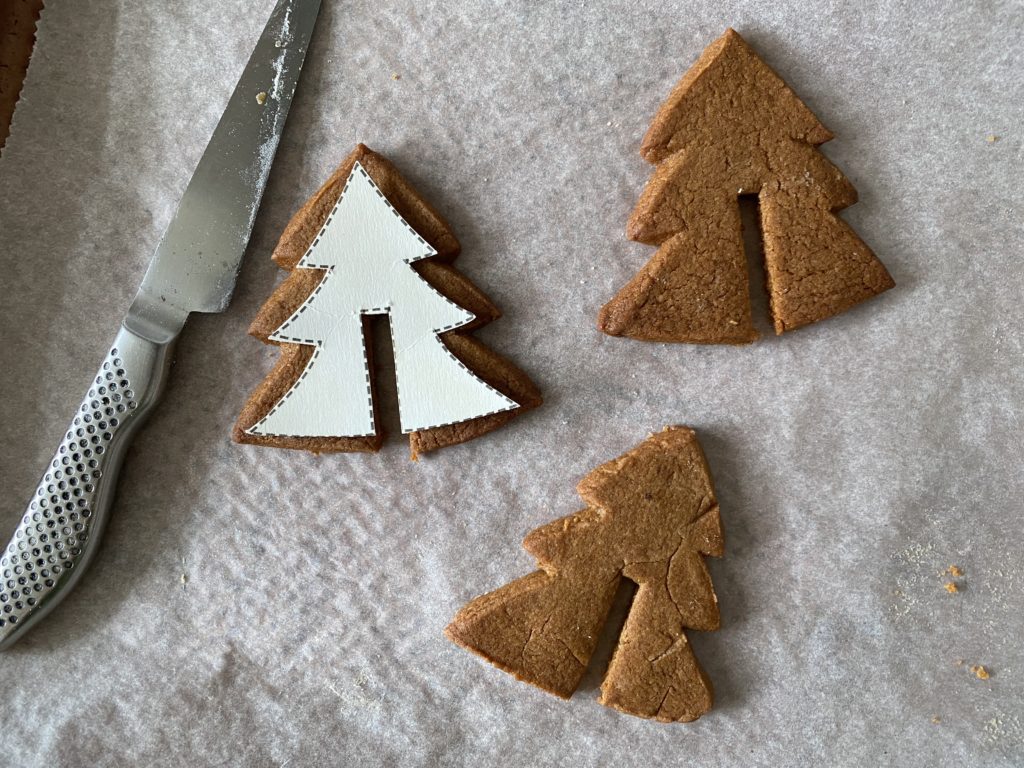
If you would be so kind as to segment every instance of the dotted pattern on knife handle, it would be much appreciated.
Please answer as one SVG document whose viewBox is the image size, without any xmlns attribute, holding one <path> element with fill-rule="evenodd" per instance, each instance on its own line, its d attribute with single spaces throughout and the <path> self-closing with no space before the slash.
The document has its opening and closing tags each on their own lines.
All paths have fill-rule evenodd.
<svg viewBox="0 0 1024 768">
<path fill-rule="evenodd" d="M 33 609 L 56 585 L 62 576 L 73 569 L 89 536 L 97 487 L 103 471 L 103 457 L 111 440 L 138 405 L 118 352 L 115 347 L 109 353 L 70 426 L 13 537 L 0 559 L 0 628 L 15 624 Z"/>
</svg>

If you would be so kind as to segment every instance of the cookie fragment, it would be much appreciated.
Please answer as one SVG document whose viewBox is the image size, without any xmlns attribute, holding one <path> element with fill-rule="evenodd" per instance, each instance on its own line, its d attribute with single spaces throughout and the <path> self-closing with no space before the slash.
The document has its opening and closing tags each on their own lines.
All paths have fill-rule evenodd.
<svg viewBox="0 0 1024 768">
<path fill-rule="evenodd" d="M 702 343 L 747 343 L 758 337 L 751 319 L 748 276 L 737 197 L 757 194 L 771 316 L 778 334 L 830 317 L 894 286 L 883 264 L 836 212 L 857 202 L 856 189 L 816 148 L 833 136 L 737 33 L 730 29 L 704 51 L 660 109 L 643 140 L 641 155 L 657 166 L 627 224 L 628 237 L 660 248 L 653 258 L 600 312 L 598 326 L 607 334 L 645 340 Z"/>
<path fill-rule="evenodd" d="M 523 546 L 537 559 L 540 570 L 469 602 L 446 628 L 447 637 L 517 678 L 568 699 L 583 678 L 621 579 L 628 579 L 639 585 L 602 685 L 600 702 L 627 713 L 666 722 L 694 720 L 712 708 L 713 688 L 688 643 L 684 629 L 715 630 L 720 624 L 718 603 L 703 557 L 723 554 L 721 522 L 710 473 L 694 431 L 684 427 L 673 427 L 656 434 L 626 454 L 593 470 L 576 488 L 589 507 L 536 529 L 527 536 Z"/>
<path fill-rule="evenodd" d="M 34 47 L 36 25 L 43 6 L 42 0 L 22 0 L 0 3 L 0 152 L 8 137 L 13 116 Z"/>
</svg>

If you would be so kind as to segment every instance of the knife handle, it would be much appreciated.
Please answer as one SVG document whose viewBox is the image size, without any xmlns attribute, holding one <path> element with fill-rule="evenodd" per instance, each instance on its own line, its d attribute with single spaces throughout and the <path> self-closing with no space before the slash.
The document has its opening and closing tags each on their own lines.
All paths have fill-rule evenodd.
<svg viewBox="0 0 1024 768">
<path fill-rule="evenodd" d="M 0 649 L 9 647 L 62 600 L 77 582 L 96 551 L 110 511 L 117 476 L 129 442 L 161 394 L 168 370 L 173 342 L 155 343 L 122 326 L 35 492 L 9 543 L 0 555 Z"/>
</svg>

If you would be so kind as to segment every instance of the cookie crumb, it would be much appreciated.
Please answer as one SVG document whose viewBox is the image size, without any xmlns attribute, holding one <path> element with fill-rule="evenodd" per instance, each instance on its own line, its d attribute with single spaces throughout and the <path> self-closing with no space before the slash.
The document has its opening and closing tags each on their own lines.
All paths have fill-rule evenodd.
<svg viewBox="0 0 1024 768">
<path fill-rule="evenodd" d="M 980 680 L 986 680 L 990 679 L 991 675 L 983 665 L 973 665 L 968 669 Z"/>
<path fill-rule="evenodd" d="M 264 91 L 260 91 L 256 96 L 256 100 L 259 105 L 264 105 L 267 99 L 267 93 Z"/>
<path fill-rule="evenodd" d="M 954 582 L 947 582 L 943 585 L 946 591 L 951 594 L 957 593 L 959 590 L 957 584 Z"/>
<path fill-rule="evenodd" d="M 986 141 L 990 144 L 997 143 L 1001 138 L 997 135 L 992 134 L 992 135 L 987 136 Z"/>
<path fill-rule="evenodd" d="M 961 568 L 954 564 L 949 566 L 947 570 L 948 574 L 955 578 L 963 576 L 963 572 Z"/>
<path fill-rule="evenodd" d="M 401 79 L 401 75 L 397 72 L 393 72 L 391 75 L 392 80 L 396 81 Z"/>
<path fill-rule="evenodd" d="M 931 718 L 931 723 L 935 724 L 939 724 L 942 722 L 940 717 L 936 715 Z"/>
</svg>

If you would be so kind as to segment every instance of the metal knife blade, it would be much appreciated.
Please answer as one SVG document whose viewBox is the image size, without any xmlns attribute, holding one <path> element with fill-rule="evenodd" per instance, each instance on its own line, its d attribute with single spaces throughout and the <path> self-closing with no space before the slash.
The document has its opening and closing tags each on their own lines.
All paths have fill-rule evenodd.
<svg viewBox="0 0 1024 768">
<path fill-rule="evenodd" d="M 298 78 L 321 0 L 279 0 L 156 252 L 134 301 L 7 546 L 0 553 L 0 649 L 9 647 L 53 609 L 76 584 L 95 553 L 109 515 L 118 473 L 131 439 L 159 399 L 168 373 L 174 342 L 190 312 L 220 312 L 228 304 Z"/>
<path fill-rule="evenodd" d="M 228 305 L 299 76 L 321 0 L 281 0 L 276 6 L 260 38 L 151 261 L 128 315 L 128 326 L 148 331 L 149 324 L 168 332 L 179 330 L 189 312 L 221 313 Z"/>
</svg>

